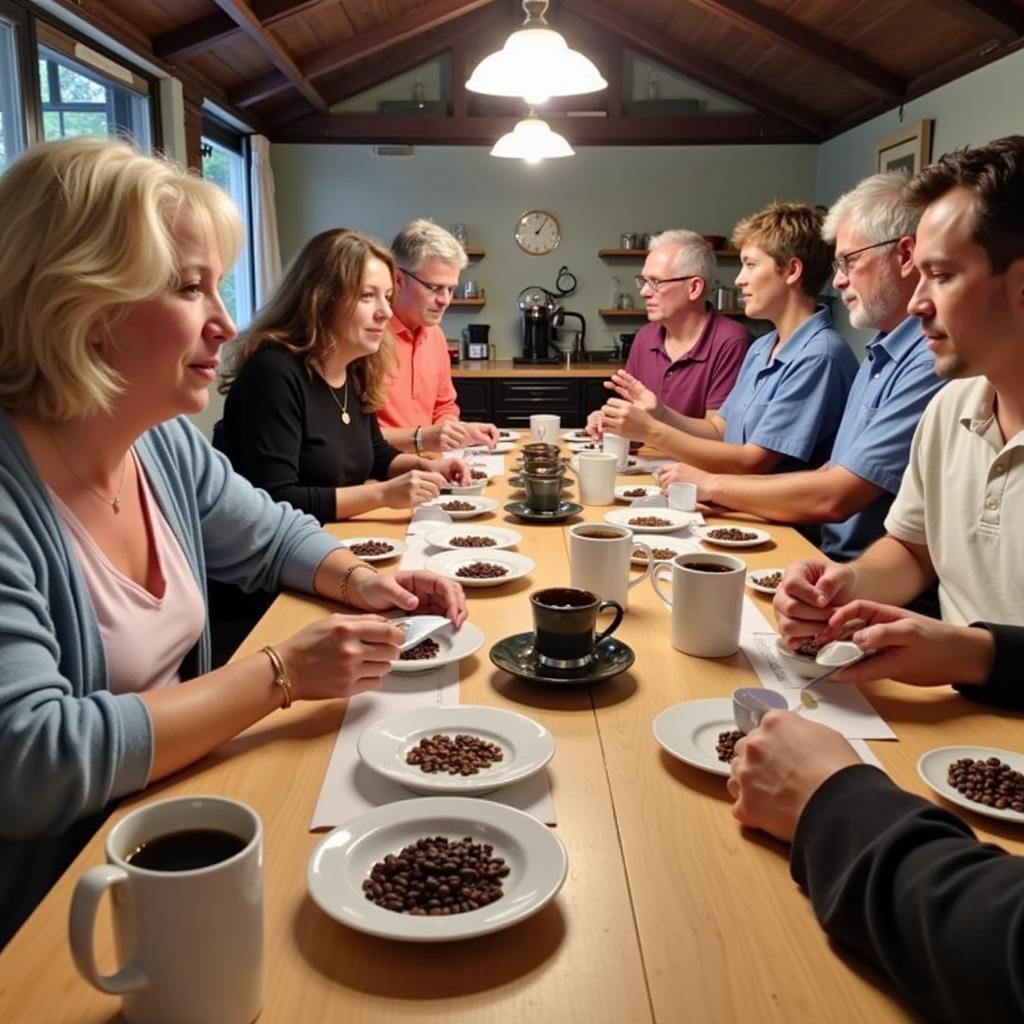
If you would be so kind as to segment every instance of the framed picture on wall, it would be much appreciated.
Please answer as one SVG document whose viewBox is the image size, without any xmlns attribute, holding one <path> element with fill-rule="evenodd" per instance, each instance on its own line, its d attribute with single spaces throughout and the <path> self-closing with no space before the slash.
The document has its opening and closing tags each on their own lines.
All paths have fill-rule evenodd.
<svg viewBox="0 0 1024 1024">
<path fill-rule="evenodd" d="M 876 172 L 898 171 L 913 175 L 930 162 L 933 120 L 927 119 L 915 123 L 902 126 L 900 130 L 885 137 L 876 144 Z"/>
</svg>

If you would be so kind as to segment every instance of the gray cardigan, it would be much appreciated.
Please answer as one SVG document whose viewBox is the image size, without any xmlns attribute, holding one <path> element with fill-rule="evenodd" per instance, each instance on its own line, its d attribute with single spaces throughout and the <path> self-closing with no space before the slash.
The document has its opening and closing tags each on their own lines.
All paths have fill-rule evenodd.
<svg viewBox="0 0 1024 1024">
<path fill-rule="evenodd" d="M 109 693 L 103 646 L 90 596 L 58 515 L 8 415 L 0 413 L 0 946 L 57 876 L 110 802 L 146 786 L 153 754 L 152 723 L 138 695 Z M 250 590 L 287 588 L 310 592 L 315 571 L 324 557 L 339 546 L 314 520 L 249 485 L 184 417 L 151 428 L 135 445 L 160 508 L 178 540 L 204 595 L 207 574 Z M 181 666 L 183 680 L 210 670 L 209 625 Z"/>
</svg>

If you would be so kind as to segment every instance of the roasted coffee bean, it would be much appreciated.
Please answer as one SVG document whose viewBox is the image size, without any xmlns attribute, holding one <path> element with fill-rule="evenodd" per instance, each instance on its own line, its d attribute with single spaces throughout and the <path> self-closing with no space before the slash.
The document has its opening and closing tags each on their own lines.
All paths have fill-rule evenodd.
<svg viewBox="0 0 1024 1024">
<path fill-rule="evenodd" d="M 632 518 L 628 521 L 628 525 L 632 526 L 649 527 L 668 527 L 673 525 L 672 521 L 661 517 L 651 515 L 649 516 L 640 516 Z"/>
<path fill-rule="evenodd" d="M 498 542 L 494 537 L 474 535 L 465 535 L 451 538 L 448 543 L 453 547 L 464 548 L 475 548 L 495 546 Z"/>
<path fill-rule="evenodd" d="M 636 498 L 645 497 L 647 494 L 647 489 L 643 487 L 638 487 L 629 490 L 623 491 L 622 496 L 630 498 Z"/>
<path fill-rule="evenodd" d="M 1011 810 L 1024 814 L 1024 774 L 1012 768 L 993 755 L 986 760 L 966 758 L 957 759 L 949 765 L 947 777 L 948 783 L 968 799 L 1001 810 Z"/>
<path fill-rule="evenodd" d="M 485 480 L 488 478 L 488 474 L 484 470 L 472 469 L 470 473 L 471 478 L 478 481 L 482 479 Z"/>
<path fill-rule="evenodd" d="M 757 585 L 767 589 L 776 590 L 781 583 L 783 575 L 782 571 L 773 572 L 761 575 L 754 575 L 752 578 Z"/>
<path fill-rule="evenodd" d="M 468 776 L 476 774 L 495 763 L 503 760 L 503 751 L 500 746 L 478 737 L 467 734 L 458 734 L 452 737 L 436 733 L 433 737 L 425 737 L 406 753 L 406 763 L 418 765 L 424 773 L 446 772 L 450 775 Z"/>
<path fill-rule="evenodd" d="M 437 642 L 431 637 L 428 637 L 408 650 L 402 651 L 399 655 L 399 660 L 411 661 L 420 660 L 428 660 L 434 658 L 439 652 L 440 648 Z"/>
<path fill-rule="evenodd" d="M 677 553 L 674 549 L 659 547 L 655 547 L 651 549 L 656 561 L 671 561 Z M 634 552 L 633 557 L 636 561 L 643 562 L 647 561 L 645 553 L 638 550 Z"/>
<path fill-rule="evenodd" d="M 738 730 L 731 730 L 719 734 L 716 746 L 716 752 L 719 760 L 729 764 L 735 755 L 735 746 L 738 741 L 744 734 Z"/>
<path fill-rule="evenodd" d="M 511 871 L 503 858 L 493 856 L 493 846 L 474 842 L 471 836 L 455 840 L 439 836 L 422 838 L 374 864 L 369 875 L 362 884 L 366 899 L 388 910 L 419 916 L 447 916 L 479 909 L 503 897 L 502 881 Z"/>
<path fill-rule="evenodd" d="M 720 527 L 708 530 L 707 535 L 710 539 L 730 541 L 745 541 L 757 539 L 758 534 L 733 527 Z"/>
<path fill-rule="evenodd" d="M 458 500 L 441 503 L 440 508 L 447 512 L 462 512 L 475 510 L 477 506 L 470 502 Z"/>
<path fill-rule="evenodd" d="M 380 541 L 366 541 L 349 545 L 349 549 L 354 554 L 361 557 L 380 555 L 391 553 L 394 549 L 394 545 Z"/>
<path fill-rule="evenodd" d="M 507 575 L 509 570 L 506 566 L 479 561 L 460 567 L 455 574 L 459 578 L 482 579 L 497 578 Z"/>
</svg>

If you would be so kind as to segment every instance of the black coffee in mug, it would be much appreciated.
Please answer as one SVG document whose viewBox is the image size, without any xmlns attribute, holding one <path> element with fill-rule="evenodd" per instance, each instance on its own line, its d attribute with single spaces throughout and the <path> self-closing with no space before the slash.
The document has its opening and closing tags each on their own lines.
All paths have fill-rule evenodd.
<svg viewBox="0 0 1024 1024">
<path fill-rule="evenodd" d="M 722 573 L 735 571 L 732 567 L 726 565 L 708 562 L 683 562 L 680 567 L 690 570 L 711 573 Z"/>
<path fill-rule="evenodd" d="M 601 601 L 592 592 L 576 588 L 556 587 L 533 592 L 530 597 L 535 627 L 535 647 L 540 664 L 551 668 L 570 670 L 583 668 L 592 662 L 596 645 L 614 632 L 621 622 L 623 610 L 619 603 L 611 600 Z M 595 636 L 596 618 L 605 608 L 614 608 L 615 616 L 610 626 Z"/>
<path fill-rule="evenodd" d="M 126 855 L 125 860 L 137 868 L 156 871 L 175 872 L 199 869 L 219 863 L 241 852 L 247 844 L 245 840 L 232 833 L 217 829 L 190 829 L 166 834 L 143 843 Z"/>
</svg>

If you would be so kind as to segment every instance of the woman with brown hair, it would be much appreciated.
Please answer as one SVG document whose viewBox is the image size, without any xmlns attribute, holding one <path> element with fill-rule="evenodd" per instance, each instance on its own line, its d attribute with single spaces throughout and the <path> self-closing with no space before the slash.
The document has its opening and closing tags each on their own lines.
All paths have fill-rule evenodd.
<svg viewBox="0 0 1024 1024">
<path fill-rule="evenodd" d="M 221 391 L 227 393 L 223 420 L 215 434 L 215 444 L 229 456 L 235 469 L 257 486 L 328 523 L 379 507 L 408 508 L 433 498 L 450 480 L 469 480 L 462 460 L 432 461 L 397 451 L 384 440 L 374 412 L 386 401 L 385 387 L 393 358 L 393 343 L 388 333 L 395 268 L 393 257 L 382 245 L 354 231 L 342 228 L 323 232 L 307 242 L 286 273 L 276 292 L 239 338 Z"/>
</svg>

